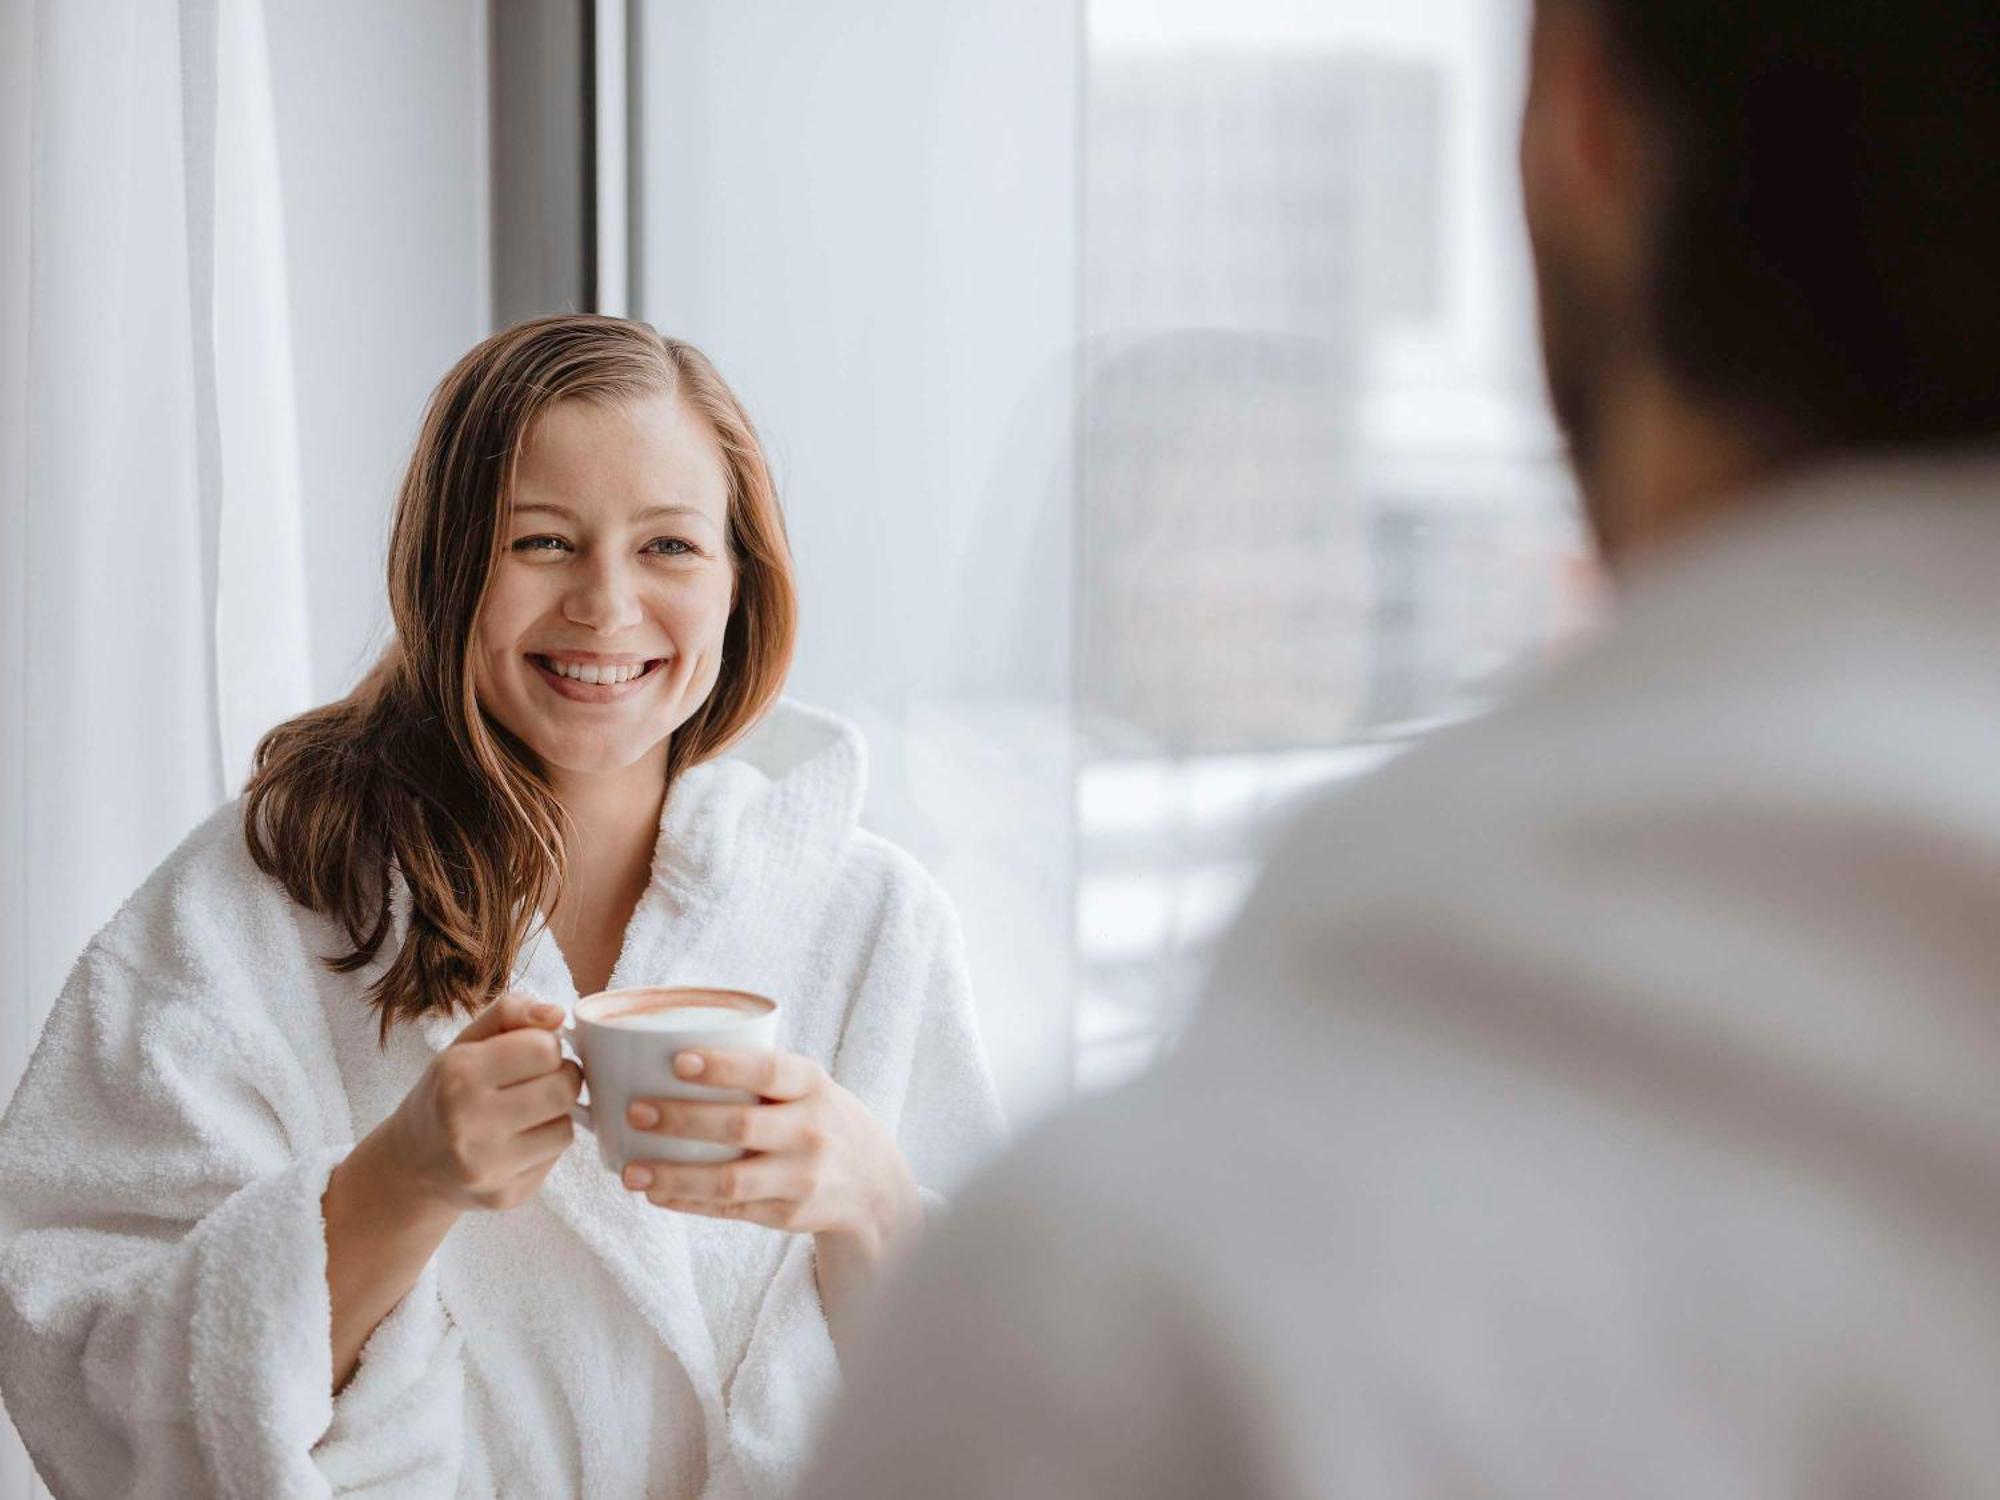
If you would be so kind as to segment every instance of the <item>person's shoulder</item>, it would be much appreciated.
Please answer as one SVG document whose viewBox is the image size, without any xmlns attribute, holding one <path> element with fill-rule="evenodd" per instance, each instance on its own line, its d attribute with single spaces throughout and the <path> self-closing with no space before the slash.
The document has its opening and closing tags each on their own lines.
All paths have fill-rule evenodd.
<svg viewBox="0 0 2000 1500">
<path fill-rule="evenodd" d="M 207 1080 L 227 1075 L 271 1099 L 291 1096 L 301 1065 L 313 1070 L 329 1063 L 318 961 L 311 935 L 299 920 L 304 910 L 252 858 L 245 835 L 242 802 L 233 798 L 207 814 L 151 872 L 78 952 L 48 1012 L 31 1066 L 47 1083 L 68 1071 L 117 1080 L 158 1099 L 195 1101 L 212 1095 Z"/>
<path fill-rule="evenodd" d="M 951 911 L 951 903 L 940 881 L 914 854 L 879 832 L 856 825 L 840 843 L 836 856 L 841 879 L 851 883 L 857 882 L 878 894 L 881 898 L 931 916 L 941 916 Z"/>
<path fill-rule="evenodd" d="M 1159 1074 L 1115 1090 L 1075 1099 L 1031 1125 L 953 1201 L 950 1221 L 967 1223 L 983 1241 L 1005 1224 L 1027 1241 L 1068 1238 L 1060 1226 L 1089 1225 L 1091 1238 L 1071 1247 L 1077 1259 L 1153 1233 L 1158 1207 L 1183 1198 L 1162 1179 L 1186 1172 L 1200 1144 L 1189 1137 L 1190 1100 L 1177 1105 L 1163 1096 Z"/>
<path fill-rule="evenodd" d="M 247 842 L 241 797 L 226 800 L 198 823 L 140 884 L 92 939 L 88 951 L 154 972 L 164 963 L 197 967 L 220 949 L 270 952 L 274 946 L 298 945 L 297 908 L 280 884 L 257 866 Z"/>
<path fill-rule="evenodd" d="M 1635 827 L 1674 819 L 1692 798 L 1723 793 L 1739 801 L 1791 797 L 1797 773 L 1841 752 L 1825 733 L 1823 673 L 1798 666 L 1782 640 L 1758 646 L 1739 630 L 1729 640 L 1697 638 L 1692 623 L 1722 611 L 1692 584 L 1662 593 L 1640 619 L 1616 619 L 1558 660 L 1524 668 L 1480 710 L 1410 738 L 1379 769 L 1303 797 L 1269 833 L 1260 897 L 1267 905 L 1373 905 L 1406 898 L 1427 903 L 1442 892 L 1493 893 L 1531 865 L 1552 871 L 1605 824 Z"/>
<path fill-rule="evenodd" d="M 825 1493 L 949 1493 L 953 1475 L 977 1474 L 978 1493 L 998 1496 L 1080 1491 L 1121 1495 L 1250 1493 L 1241 1473 L 1214 1474 L 1213 1459 L 1255 1393 L 1238 1348 L 1259 1330 L 1237 1330 L 1215 1313 L 1221 1270 L 1174 1239 L 1150 1232 L 1144 1209 L 1148 1196 L 1201 1212 L 1192 1195 L 1157 1191 L 1158 1174 L 1143 1169 L 1160 1154 L 1132 1135 L 1125 1119 L 1131 1100 L 1092 1101 L 1041 1123 L 950 1203 L 900 1275 L 897 1289 L 849 1360 L 847 1420 L 835 1424 L 821 1450 L 823 1469 L 849 1478 Z M 866 1435 L 898 1422 L 956 1435 L 947 1443 L 905 1445 L 886 1465 Z M 1260 1247 L 1238 1241 L 1238 1270 Z"/>
<path fill-rule="evenodd" d="M 1032 1126 L 954 1196 L 924 1248 L 922 1273 L 937 1301 L 948 1302 L 971 1286 L 1008 1336 L 1036 1346 L 1044 1368 L 1099 1391 L 1155 1373 L 1121 1368 L 1112 1350 L 1130 1350 L 1135 1340 L 1175 1345 L 1167 1360 L 1186 1371 L 1199 1355 L 1179 1339 L 1228 1301 L 1232 1251 L 1219 1241 L 1218 1221 L 1235 1226 L 1226 1236 L 1238 1260 L 1257 1229 L 1241 1211 L 1246 1179 L 1254 1179 L 1267 1202 L 1272 1196 L 1270 1162 L 1284 1158 L 1254 1125 L 1239 1131 L 1203 1110 L 1195 1095 L 1173 1102 L 1145 1083 L 1074 1103 Z M 1234 1185 L 1218 1196 L 1209 1186 Z"/>
</svg>

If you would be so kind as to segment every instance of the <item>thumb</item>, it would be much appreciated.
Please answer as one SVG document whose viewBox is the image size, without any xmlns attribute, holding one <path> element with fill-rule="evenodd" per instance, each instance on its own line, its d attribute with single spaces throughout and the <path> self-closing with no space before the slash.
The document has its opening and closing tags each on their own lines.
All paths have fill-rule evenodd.
<svg viewBox="0 0 2000 1500">
<path fill-rule="evenodd" d="M 518 990 L 507 990 L 490 1003 L 471 1020 L 456 1038 L 456 1042 L 476 1041 L 525 1027 L 553 1029 L 561 1024 L 564 1014 L 561 1007 L 539 1001 L 534 995 Z"/>
</svg>

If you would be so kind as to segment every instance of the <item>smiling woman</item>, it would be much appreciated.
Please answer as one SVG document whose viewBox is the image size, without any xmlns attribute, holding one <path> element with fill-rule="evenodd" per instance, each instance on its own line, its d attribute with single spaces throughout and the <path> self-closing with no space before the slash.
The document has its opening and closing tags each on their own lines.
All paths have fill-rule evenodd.
<svg viewBox="0 0 2000 1500">
<path fill-rule="evenodd" d="M 740 737 L 776 699 L 792 654 L 795 612 L 790 555 L 770 473 L 749 418 L 708 360 L 691 346 L 624 319 L 565 317 L 534 320 L 494 336 L 466 355 L 438 387 L 404 483 L 391 542 L 390 591 L 397 638 L 354 695 L 274 730 L 261 747 L 244 809 L 252 855 L 301 902 L 341 920 L 358 961 L 378 951 L 387 907 L 375 842 L 385 840 L 419 911 L 433 914 L 370 994 L 385 1022 L 495 992 L 539 911 L 560 933 L 578 908 L 563 889 L 572 879 L 601 887 L 609 864 L 644 863 L 669 784 Z M 603 684 L 605 665 L 660 663 L 637 690 Z M 597 949 L 630 911 L 634 888 L 619 911 L 595 922 Z M 556 661 L 597 669 L 559 681 Z M 570 704 L 616 705 L 618 712 L 580 712 Z"/>
<path fill-rule="evenodd" d="M 544 416 L 517 472 L 506 553 L 494 572 L 480 619 L 478 680 L 487 709 L 524 739 L 547 738 L 546 759 L 627 765 L 630 740 L 661 715 L 679 720 L 714 687 L 734 591 L 727 473 L 705 424 L 680 402 L 662 394 L 609 408 L 566 402 Z M 638 704 L 617 717 L 566 713 L 560 703 Z M 653 773 L 663 777 L 667 741 L 659 741 Z"/>
<path fill-rule="evenodd" d="M 62 1493 L 447 1495 L 775 1496 L 788 1485 L 837 1372 L 834 1342 L 882 1265 L 920 1230 L 925 1192 L 950 1185 L 999 1141 L 996 1094 L 976 1031 L 955 913 L 914 860 L 858 827 L 865 756 L 850 725 L 779 698 L 795 634 L 790 555 L 766 461 L 745 413 L 706 358 L 640 322 L 562 316 L 503 331 L 468 353 L 435 392 L 399 498 L 388 565 L 396 638 L 355 692 L 267 734 L 245 793 L 198 828 L 84 950 L 0 1133 L 0 1386 L 40 1469 Z M 742 1103 L 631 1100 L 626 1130 L 742 1143 L 750 1155 L 712 1168 L 630 1161 L 622 1179 L 570 1142 L 582 1077 L 555 1034 L 580 994 L 663 984 L 747 990 L 783 1001 L 778 1052 L 687 1054 L 679 1074 L 740 1090 Z"/>
</svg>

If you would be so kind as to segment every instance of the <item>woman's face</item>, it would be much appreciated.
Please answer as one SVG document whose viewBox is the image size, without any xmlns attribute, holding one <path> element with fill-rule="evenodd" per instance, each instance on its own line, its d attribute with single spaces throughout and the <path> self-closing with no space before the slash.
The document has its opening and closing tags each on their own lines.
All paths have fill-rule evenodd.
<svg viewBox="0 0 2000 1500">
<path fill-rule="evenodd" d="M 540 416 L 521 456 L 504 546 L 475 626 L 475 688 L 483 709 L 535 751 L 552 773 L 595 774 L 624 770 L 652 756 L 663 770 L 668 739 L 703 703 L 716 683 L 736 572 L 728 547 L 728 478 L 713 436 L 702 418 L 664 394 L 611 405 L 562 400 Z"/>
</svg>

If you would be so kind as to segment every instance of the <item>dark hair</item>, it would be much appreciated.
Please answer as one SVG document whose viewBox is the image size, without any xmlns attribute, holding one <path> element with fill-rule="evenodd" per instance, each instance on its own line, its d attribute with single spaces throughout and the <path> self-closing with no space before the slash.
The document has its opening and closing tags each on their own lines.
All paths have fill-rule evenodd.
<svg viewBox="0 0 2000 1500">
<path fill-rule="evenodd" d="M 1671 373 L 1733 413 L 1773 426 L 1804 447 L 1946 445 L 2000 437 L 2000 44 L 2000 9 L 1993 0 L 1584 0 L 1606 19 L 1614 52 L 1660 132 L 1666 174 L 1649 307 L 1655 342 Z"/>
<path fill-rule="evenodd" d="M 374 960 L 391 931 L 389 864 L 393 858 L 410 892 L 410 931 L 368 993 L 385 1039 L 393 1023 L 433 1012 L 466 1012 L 491 999 L 505 982 L 539 905 L 552 911 L 565 881 L 568 819 L 533 751 L 488 715 L 476 699 L 470 643 L 490 575 L 504 547 L 516 464 L 539 415 L 561 400 L 613 403 L 665 392 L 686 403 L 711 428 L 729 476 L 729 550 L 738 574 L 719 678 L 709 696 L 671 736 L 666 774 L 669 787 L 687 767 L 719 754 L 759 718 L 780 691 L 792 653 L 796 602 L 783 519 L 762 448 L 739 401 L 699 350 L 639 322 L 581 314 L 535 319 L 489 337 L 462 358 L 433 392 L 395 510 L 387 580 L 396 637 L 350 695 L 271 729 L 257 747 L 244 801 L 245 833 L 253 860 L 299 903 L 337 922 L 352 949 L 327 960 L 334 972 L 353 972 Z"/>
</svg>

